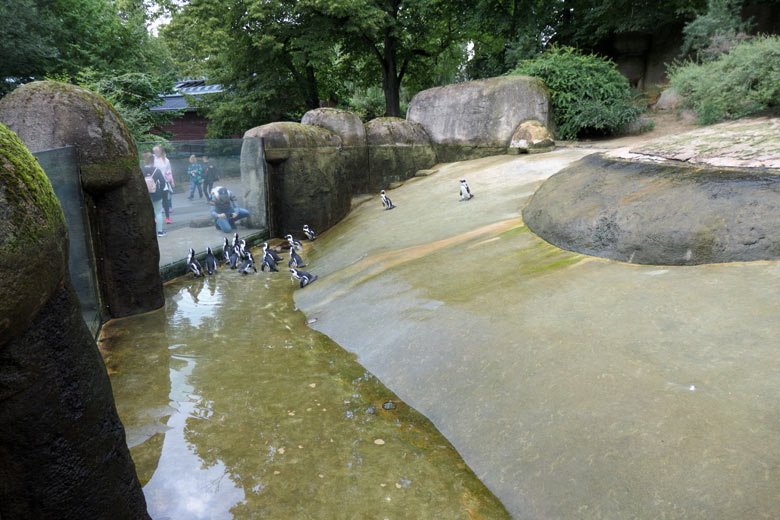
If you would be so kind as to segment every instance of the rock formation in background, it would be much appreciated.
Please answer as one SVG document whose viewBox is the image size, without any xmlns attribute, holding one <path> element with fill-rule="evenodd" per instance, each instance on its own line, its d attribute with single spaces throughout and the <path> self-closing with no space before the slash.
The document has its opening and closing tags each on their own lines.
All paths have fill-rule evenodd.
<svg viewBox="0 0 780 520">
<path fill-rule="evenodd" d="M 129 316 L 161 307 L 164 303 L 159 268 L 159 253 L 156 241 L 153 210 L 140 168 L 135 144 L 119 114 L 101 97 L 83 88 L 57 82 L 46 81 L 31 83 L 15 90 L 0 100 L 0 121 L 13 130 L 30 150 L 37 151 L 71 145 L 77 148 L 90 223 L 99 285 L 105 313 L 112 317 Z"/>
<path fill-rule="evenodd" d="M 399 118 L 383 117 L 368 122 L 365 126 L 367 139 L 369 170 L 369 189 L 376 191 L 387 188 L 391 182 L 402 181 L 413 177 L 416 171 L 430 168 L 438 162 L 436 154 L 431 144 L 430 138 L 420 124 Z"/>
<path fill-rule="evenodd" d="M 407 120 L 421 124 L 428 134 L 435 149 L 439 162 L 449 162 L 506 153 L 512 137 L 519 125 L 528 120 L 537 120 L 551 130 L 553 119 L 548 91 L 542 80 L 525 76 L 505 76 L 442 86 L 418 92 L 410 103 L 407 114 Z"/>
<path fill-rule="evenodd" d="M 81 310 L 67 272 L 68 237 L 63 214 L 47 178 L 33 157 L 14 133 L 0 123 L 0 214 L 4 215 L 0 227 L 0 399 L 0 519 L 79 519 L 94 518 L 147 519 L 145 500 L 125 442 L 125 433 L 116 412 L 109 380 L 102 359 L 81 315 Z"/>
</svg>

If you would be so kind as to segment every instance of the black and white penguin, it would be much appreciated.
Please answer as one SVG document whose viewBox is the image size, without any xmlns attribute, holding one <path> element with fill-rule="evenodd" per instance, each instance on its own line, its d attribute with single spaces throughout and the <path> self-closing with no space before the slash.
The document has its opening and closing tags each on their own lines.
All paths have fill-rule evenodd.
<svg viewBox="0 0 780 520">
<path fill-rule="evenodd" d="M 239 243 L 239 259 L 244 260 L 248 251 L 246 247 L 246 242 L 243 238 Z"/>
<path fill-rule="evenodd" d="M 397 206 L 394 206 L 391 200 L 386 195 L 385 190 L 381 190 L 380 193 L 382 202 L 385 210 L 388 210 L 393 209 Z"/>
<path fill-rule="evenodd" d="M 309 240 L 312 241 L 316 240 L 317 236 L 316 232 L 307 225 L 303 225 L 303 231 Z"/>
<path fill-rule="evenodd" d="M 272 249 L 268 246 L 267 242 L 263 242 L 263 256 L 268 255 L 273 259 L 275 263 L 279 263 L 280 262 L 284 259 L 280 256 Z"/>
<path fill-rule="evenodd" d="M 199 277 L 204 275 L 203 270 L 201 265 L 195 257 L 195 252 L 193 248 L 190 248 L 187 259 L 187 269 L 193 273 L 193 278 Z"/>
<path fill-rule="evenodd" d="M 465 179 L 460 179 L 460 201 L 466 201 L 470 200 L 473 196 L 470 191 L 469 187 Z"/>
<path fill-rule="evenodd" d="M 300 288 L 304 288 L 305 286 L 310 284 L 318 278 L 317 275 L 312 275 L 311 273 L 293 268 L 290 269 L 291 275 L 291 283 L 294 284 L 295 280 L 299 280 L 300 284 Z"/>
<path fill-rule="evenodd" d="M 288 263 L 288 267 L 306 267 L 302 259 L 297 253 L 293 247 L 290 251 L 291 255 Z"/>
<path fill-rule="evenodd" d="M 217 266 L 217 261 L 215 256 L 211 248 L 207 246 L 207 254 L 205 259 L 206 271 L 209 275 L 213 275 L 215 273 Z"/>
<path fill-rule="evenodd" d="M 238 233 L 234 233 L 233 237 L 232 244 L 231 244 L 233 248 L 237 247 L 239 244 L 239 237 Z"/>
<path fill-rule="evenodd" d="M 255 266 L 253 257 L 250 251 L 246 249 L 244 259 L 239 270 L 240 274 L 249 274 L 250 270 L 254 270 L 256 274 L 257 270 Z"/>
<path fill-rule="evenodd" d="M 238 262 L 240 258 L 240 245 L 235 245 L 232 249 L 230 255 L 230 268 L 235 270 L 238 266 Z"/>
<path fill-rule="evenodd" d="M 302 251 L 302 244 L 298 241 L 293 238 L 291 234 L 289 234 L 285 236 L 291 248 L 291 251 L 294 250 Z"/>
<path fill-rule="evenodd" d="M 270 272 L 278 272 L 278 269 L 276 265 L 276 262 L 273 257 L 270 250 L 269 250 L 266 242 L 263 245 L 264 252 L 261 261 L 261 271 L 264 271 L 266 266 L 268 267 Z"/>
<path fill-rule="evenodd" d="M 223 265 L 226 265 L 230 263 L 230 254 L 232 249 L 231 248 L 228 241 L 227 237 L 223 237 L 223 243 L 222 258 L 224 261 Z"/>
</svg>

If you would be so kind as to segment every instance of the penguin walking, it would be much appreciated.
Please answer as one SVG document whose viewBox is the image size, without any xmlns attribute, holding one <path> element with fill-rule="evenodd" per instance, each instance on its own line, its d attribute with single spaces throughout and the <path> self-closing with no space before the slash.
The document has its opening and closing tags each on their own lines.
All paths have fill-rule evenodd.
<svg viewBox="0 0 780 520">
<path fill-rule="evenodd" d="M 211 248 L 207 246 L 207 254 L 205 259 L 206 271 L 209 275 L 213 275 L 215 273 L 217 266 L 217 260 Z"/>
<path fill-rule="evenodd" d="M 385 190 L 381 190 L 380 193 L 382 202 L 385 210 L 388 210 L 393 209 L 396 207 L 392 202 L 386 195 Z"/>
<path fill-rule="evenodd" d="M 317 236 L 316 232 L 307 225 L 303 225 L 303 231 L 309 240 L 312 241 L 316 240 Z"/>
<path fill-rule="evenodd" d="M 465 179 L 460 179 L 460 201 L 467 201 L 474 197 L 473 196 L 470 191 L 469 187 Z"/>
<path fill-rule="evenodd" d="M 261 262 L 261 271 L 265 271 L 265 267 L 269 267 L 269 272 L 279 272 L 275 261 L 271 255 L 264 253 Z"/>
<path fill-rule="evenodd" d="M 263 256 L 268 255 L 272 258 L 275 263 L 279 263 L 284 260 L 283 259 L 282 257 L 278 255 L 275 251 L 268 246 L 267 242 L 263 242 Z"/>
<path fill-rule="evenodd" d="M 304 288 L 306 286 L 310 284 L 318 278 L 317 275 L 312 275 L 311 273 L 293 268 L 290 269 L 291 275 L 291 284 L 295 284 L 295 280 L 299 280 L 300 284 L 300 288 Z"/>
<path fill-rule="evenodd" d="M 239 245 L 235 245 L 231 250 L 229 264 L 230 262 L 230 269 L 237 269 L 238 263 L 239 258 L 240 260 L 240 250 Z"/>
<path fill-rule="evenodd" d="M 240 274 L 249 274 L 251 268 L 257 274 L 257 270 L 255 266 L 253 257 L 250 251 L 246 249 L 245 253 L 245 257 L 243 261 L 239 270 Z"/>
<path fill-rule="evenodd" d="M 190 248 L 187 259 L 187 269 L 193 273 L 193 279 L 204 275 L 203 270 L 201 265 L 195 257 L 195 252 L 193 248 Z"/>
<path fill-rule="evenodd" d="M 286 238 L 291 248 L 291 251 L 295 250 L 302 251 L 302 244 L 298 241 L 293 238 L 291 234 L 287 234 L 285 238 Z"/>
<path fill-rule="evenodd" d="M 227 237 L 224 237 L 223 240 L 222 259 L 224 260 L 223 265 L 228 265 L 230 262 L 230 255 L 232 250 L 229 244 Z"/>
<path fill-rule="evenodd" d="M 246 259 L 246 256 L 248 252 L 248 250 L 246 247 L 246 241 L 242 239 L 239 243 L 238 247 L 239 257 L 242 260 Z"/>
<path fill-rule="evenodd" d="M 307 266 L 303 262 L 302 258 L 298 255 L 294 248 L 291 248 L 290 252 L 291 254 L 290 259 L 287 266 L 291 268 L 294 267 L 298 268 Z"/>
</svg>

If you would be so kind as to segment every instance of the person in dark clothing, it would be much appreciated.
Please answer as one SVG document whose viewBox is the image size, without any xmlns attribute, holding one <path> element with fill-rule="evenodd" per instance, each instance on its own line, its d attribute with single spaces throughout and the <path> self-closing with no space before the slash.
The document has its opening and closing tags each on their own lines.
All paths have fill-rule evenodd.
<svg viewBox="0 0 780 520">
<path fill-rule="evenodd" d="M 211 192 L 213 188 L 213 183 L 219 179 L 215 165 L 209 162 L 208 156 L 204 155 L 202 158 L 203 174 L 203 190 L 209 203 L 211 200 Z"/>
<path fill-rule="evenodd" d="M 166 182 L 163 174 L 160 169 L 154 166 L 154 156 L 147 152 L 144 156 L 144 164 L 142 170 L 149 194 L 153 205 L 155 217 L 157 236 L 162 237 L 166 235 L 163 229 L 163 193 Z"/>
<path fill-rule="evenodd" d="M 216 226 L 224 232 L 230 232 L 234 230 L 236 221 L 249 216 L 249 211 L 245 209 L 236 206 L 237 197 L 233 192 L 222 186 L 216 186 L 211 193 L 211 199 L 209 203 L 212 207 L 211 214 L 216 220 Z"/>
</svg>

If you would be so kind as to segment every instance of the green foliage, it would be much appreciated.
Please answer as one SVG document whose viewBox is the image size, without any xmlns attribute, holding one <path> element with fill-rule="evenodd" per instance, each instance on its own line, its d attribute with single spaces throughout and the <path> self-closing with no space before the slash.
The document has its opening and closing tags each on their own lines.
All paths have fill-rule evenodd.
<svg viewBox="0 0 780 520">
<path fill-rule="evenodd" d="M 693 109 L 697 113 L 699 124 L 711 124 L 724 119 L 738 118 L 768 109 L 780 107 L 780 36 L 762 36 L 733 47 L 727 54 L 720 55 L 717 59 L 699 64 L 690 62 L 670 66 L 668 73 L 671 86 L 684 97 L 686 107 Z"/>
<path fill-rule="evenodd" d="M 554 46 L 547 52 L 531 60 L 523 60 L 512 73 L 531 76 L 542 79 L 549 89 L 559 138 L 568 139 L 589 135 L 600 135 L 614 133 L 636 119 L 645 108 L 635 100 L 627 80 L 617 70 L 613 61 L 591 54 L 584 54 L 572 48 Z"/>
<path fill-rule="evenodd" d="M 682 55 L 686 56 L 690 52 L 694 52 L 702 59 L 713 59 L 733 45 L 733 43 L 744 39 L 745 34 L 750 30 L 751 21 L 742 21 L 741 10 L 743 0 L 708 0 L 707 11 L 698 16 L 683 28 L 684 38 L 682 48 Z"/>
</svg>

